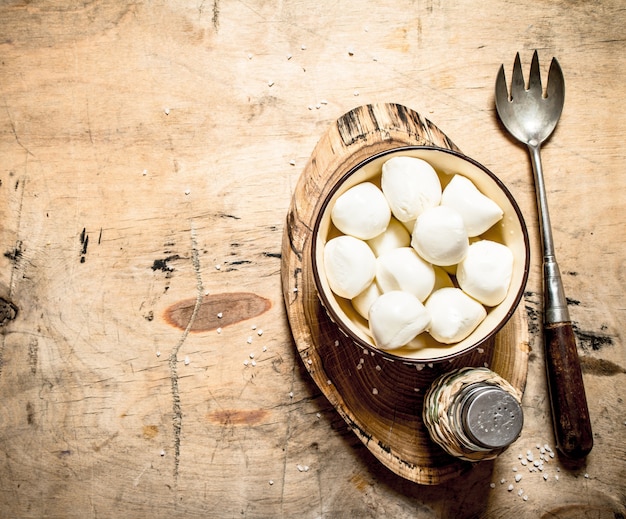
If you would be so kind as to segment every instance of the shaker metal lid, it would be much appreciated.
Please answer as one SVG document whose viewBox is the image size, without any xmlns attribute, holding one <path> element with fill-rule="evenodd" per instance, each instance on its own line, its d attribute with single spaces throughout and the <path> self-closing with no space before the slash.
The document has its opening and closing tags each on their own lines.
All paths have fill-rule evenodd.
<svg viewBox="0 0 626 519">
<path fill-rule="evenodd" d="M 471 391 L 466 397 L 462 405 L 462 416 L 464 432 L 476 444 L 489 449 L 503 448 L 511 444 L 520 434 L 523 424 L 523 415 L 521 407 L 517 400 L 509 393 L 496 386 L 484 386 L 477 390 Z"/>
</svg>

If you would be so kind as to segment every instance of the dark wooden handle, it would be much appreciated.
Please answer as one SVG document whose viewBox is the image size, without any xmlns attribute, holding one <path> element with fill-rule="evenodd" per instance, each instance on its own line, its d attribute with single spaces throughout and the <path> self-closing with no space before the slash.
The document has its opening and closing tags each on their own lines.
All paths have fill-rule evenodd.
<svg viewBox="0 0 626 519">
<path fill-rule="evenodd" d="M 546 324 L 544 328 L 545 351 L 548 380 L 557 447 L 566 456 L 573 459 L 581 459 L 589 453 L 593 445 L 593 439 L 587 403 L 573 328 L 570 322 Z"/>
</svg>

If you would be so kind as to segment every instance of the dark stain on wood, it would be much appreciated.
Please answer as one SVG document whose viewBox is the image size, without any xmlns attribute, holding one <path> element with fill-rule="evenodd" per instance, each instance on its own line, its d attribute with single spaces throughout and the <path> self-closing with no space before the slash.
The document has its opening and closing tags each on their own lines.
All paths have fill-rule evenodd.
<svg viewBox="0 0 626 519">
<path fill-rule="evenodd" d="M 87 250 L 89 241 L 89 237 L 87 233 L 86 232 L 86 228 L 83 228 L 83 229 L 80 236 L 81 247 L 80 258 L 80 263 L 84 263 L 86 259 Z"/>
<path fill-rule="evenodd" d="M 613 339 L 610 335 L 581 330 L 574 322 L 572 325 L 580 346 L 584 351 L 599 351 L 604 347 L 613 345 Z"/>
<path fill-rule="evenodd" d="M 612 376 L 626 373 L 626 369 L 611 361 L 604 359 L 600 359 L 588 356 L 581 356 L 580 359 L 581 368 L 583 373 L 600 376 Z"/>
<path fill-rule="evenodd" d="M 260 409 L 254 410 L 236 410 L 222 409 L 209 413 L 207 417 L 209 421 L 225 426 L 230 425 L 234 426 L 247 425 L 256 425 L 263 422 L 269 413 L 267 410 Z"/>
<path fill-rule="evenodd" d="M 14 320 L 17 316 L 18 312 L 18 308 L 11 302 L 1 297 L 0 298 L 0 327 L 4 326 L 10 321 Z"/>
<path fill-rule="evenodd" d="M 11 250 L 4 252 L 4 256 L 14 263 L 17 263 L 23 255 L 22 242 L 18 241 L 15 248 Z"/>
<path fill-rule="evenodd" d="M 271 301 L 256 294 L 245 292 L 233 292 L 207 295 L 203 297 L 189 332 L 199 332 L 208 331 L 227 326 L 261 315 L 271 308 Z M 165 310 L 164 319 L 171 325 L 183 330 L 187 328 L 197 302 L 196 297 L 177 302 Z"/>
<path fill-rule="evenodd" d="M 175 260 L 180 259 L 180 255 L 171 255 L 162 259 L 155 259 L 151 268 L 154 271 L 160 270 L 167 273 L 175 270 L 168 263 Z"/>
</svg>

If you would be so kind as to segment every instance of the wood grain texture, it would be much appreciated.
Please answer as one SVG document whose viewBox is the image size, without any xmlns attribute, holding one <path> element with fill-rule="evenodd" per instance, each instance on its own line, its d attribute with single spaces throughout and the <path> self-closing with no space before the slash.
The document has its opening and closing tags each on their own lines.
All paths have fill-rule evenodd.
<svg viewBox="0 0 626 519">
<path fill-rule="evenodd" d="M 501 376 L 509 379 L 522 394 L 526 381 L 528 354 L 527 327 L 523 310 L 518 311 L 503 333 L 485 347 L 444 364 L 422 364 L 418 366 L 388 360 L 370 350 L 364 350 L 354 344 L 338 330 L 321 305 L 314 282 L 311 247 L 313 226 L 318 217 L 320 204 L 328 196 L 336 182 L 368 156 L 406 145 L 422 145 L 459 150 L 442 131 L 426 118 L 403 106 L 395 104 L 377 104 L 357 107 L 339 118 L 321 137 L 296 186 L 284 233 L 282 256 L 282 270 L 283 291 L 288 316 L 297 347 L 307 370 L 322 392 L 337 409 L 367 448 L 392 471 L 414 482 L 422 484 L 439 484 L 468 470 L 470 465 L 453 458 L 431 442 L 421 417 L 425 392 L 437 376 L 450 369 L 465 366 L 497 365 Z"/>
<path fill-rule="evenodd" d="M 454 2 L 394 0 L 351 2 L 258 1 L 46 2 L 7 0 L 0 5 L 0 296 L 10 304 L 0 328 L 0 517 L 84 519 L 90 517 L 401 518 L 619 517 L 626 514 L 624 307 L 626 267 L 623 227 L 626 116 L 617 100 L 625 98 L 624 12 L 621 0 L 532 2 L 458 0 Z M 530 349 L 523 405 L 526 422 L 520 439 L 495 462 L 480 465 L 435 487 L 416 484 L 386 468 L 363 444 L 310 377 L 293 340 L 281 290 L 281 246 L 286 217 L 299 178 L 320 137 L 334 121 L 357 106 L 393 102 L 418 112 L 440 127 L 458 147 L 501 177 L 519 202 L 529 226 L 534 261 L 522 307 L 526 311 Z M 546 443 L 554 449 L 542 345 L 540 252 L 532 177 L 526 150 L 508 137 L 494 113 L 493 88 L 499 64 L 509 65 L 518 50 L 526 68 L 535 48 L 546 65 L 556 55 L 564 71 L 567 93 L 562 119 L 542 153 L 555 242 L 582 365 L 595 446 L 581 467 L 551 457 L 542 472 L 530 472 L 517 457 Z M 272 304 L 266 312 L 216 329 L 202 330 L 201 302 L 240 293 L 252 293 Z M 168 308 L 192 303 L 184 329 L 165 320 Z"/>
</svg>

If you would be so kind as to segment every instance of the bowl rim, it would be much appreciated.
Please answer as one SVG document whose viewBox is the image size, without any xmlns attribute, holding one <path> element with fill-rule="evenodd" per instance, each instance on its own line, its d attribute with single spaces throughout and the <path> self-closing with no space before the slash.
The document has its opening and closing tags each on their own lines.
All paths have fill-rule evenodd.
<svg viewBox="0 0 626 519">
<path fill-rule="evenodd" d="M 374 153 L 353 166 L 337 180 L 323 199 L 316 216 L 311 236 L 311 256 L 314 282 L 317 295 L 323 307 L 339 332 L 348 337 L 352 343 L 365 350 L 374 351 L 382 356 L 387 360 L 413 365 L 447 362 L 469 353 L 490 341 L 506 324 L 517 310 L 526 288 L 530 269 L 530 241 L 526 223 L 520 208 L 512 194 L 501 179 L 485 166 L 476 160 L 459 151 L 430 145 L 402 145 Z M 322 287 L 317 259 L 317 238 L 322 221 L 322 217 L 335 194 L 351 176 L 366 165 L 387 155 L 414 150 L 425 150 L 441 152 L 468 162 L 488 175 L 502 191 L 509 201 L 519 221 L 524 245 L 524 265 L 519 289 L 506 313 L 488 334 L 465 348 L 448 354 L 430 358 L 414 358 L 396 355 L 390 350 L 383 350 L 363 340 L 347 326 L 342 323 L 343 319 L 334 309 Z"/>
</svg>

